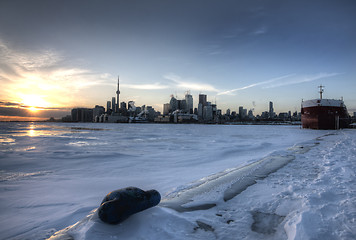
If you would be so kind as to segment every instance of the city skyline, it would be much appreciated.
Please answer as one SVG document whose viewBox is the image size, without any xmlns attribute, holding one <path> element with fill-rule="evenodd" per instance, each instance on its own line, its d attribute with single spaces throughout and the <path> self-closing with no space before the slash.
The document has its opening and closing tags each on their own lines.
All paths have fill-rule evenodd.
<svg viewBox="0 0 356 240">
<path fill-rule="evenodd" d="M 183 100 L 185 91 L 190 91 L 196 108 L 199 93 L 207 94 L 209 102 L 216 103 L 224 113 L 227 109 L 238 111 L 239 106 L 255 110 L 255 115 L 268 110 L 269 101 L 273 101 L 276 112 L 300 111 L 301 100 L 318 98 L 317 86 L 321 84 L 325 86 L 324 98 L 343 98 L 350 113 L 356 111 L 355 81 L 356 45 L 356 3 L 352 1 L 301 1 L 293 2 L 277 0 L 267 1 L 144 1 L 77 1 L 71 2 L 6 0 L 0 2 L 0 80 L 2 87 L 0 91 L 0 119 L 43 116 L 47 118 L 51 116 L 58 117 L 65 115 L 74 107 L 93 107 L 98 104 L 104 106 L 115 94 L 118 74 L 120 77 L 120 102 L 135 101 L 138 106 L 149 105 L 162 112 L 164 103 L 168 103 L 171 93 Z"/>
</svg>

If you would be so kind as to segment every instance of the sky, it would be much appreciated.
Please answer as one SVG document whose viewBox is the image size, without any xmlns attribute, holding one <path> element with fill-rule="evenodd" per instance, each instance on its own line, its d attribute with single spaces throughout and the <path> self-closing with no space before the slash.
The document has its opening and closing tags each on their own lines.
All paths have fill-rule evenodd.
<svg viewBox="0 0 356 240">
<path fill-rule="evenodd" d="M 172 94 L 183 100 L 186 91 L 190 91 L 197 108 L 199 93 L 206 94 L 209 101 L 216 104 L 224 113 L 228 108 L 236 112 L 239 106 L 254 110 L 255 115 L 268 110 L 269 101 L 273 101 L 275 112 L 300 111 L 301 100 L 318 98 L 318 85 L 325 86 L 324 98 L 344 99 L 349 112 L 356 112 L 356 0 L 301 0 L 297 1 L 279 0 L 225 0 L 221 1 L 203 0 L 170 0 L 124 1 L 118 0 L 94 1 L 0 0 L 0 119 L 61 117 L 67 115 L 73 107 L 93 107 L 98 104 L 106 107 L 106 102 L 116 95 L 117 80 L 120 75 L 120 101 L 135 101 L 136 106 L 149 105 L 162 112 L 163 103 L 168 103 Z"/>
</svg>

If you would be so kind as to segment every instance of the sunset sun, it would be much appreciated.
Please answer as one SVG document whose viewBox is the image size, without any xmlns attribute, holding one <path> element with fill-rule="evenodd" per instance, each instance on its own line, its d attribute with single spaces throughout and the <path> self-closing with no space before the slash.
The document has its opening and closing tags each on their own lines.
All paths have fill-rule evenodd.
<svg viewBox="0 0 356 240">
<path fill-rule="evenodd" d="M 30 110 L 32 112 L 37 112 L 39 109 L 33 106 L 29 107 L 28 110 Z"/>
<path fill-rule="evenodd" d="M 34 112 L 40 110 L 37 108 L 42 107 L 48 107 L 48 102 L 46 102 L 43 98 L 43 96 L 37 95 L 23 95 L 21 96 L 22 100 L 22 103 L 27 106 L 29 110 Z"/>
</svg>

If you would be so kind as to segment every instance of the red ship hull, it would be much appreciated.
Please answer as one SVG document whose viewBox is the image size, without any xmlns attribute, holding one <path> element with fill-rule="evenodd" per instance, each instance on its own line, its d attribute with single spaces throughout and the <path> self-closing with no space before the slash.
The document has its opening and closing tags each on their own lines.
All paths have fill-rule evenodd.
<svg viewBox="0 0 356 240">
<path fill-rule="evenodd" d="M 303 128 L 320 129 L 333 129 L 346 128 L 348 125 L 348 116 L 346 108 L 342 107 L 330 106 L 313 106 L 309 107 L 302 107 L 302 114 L 301 119 Z"/>
</svg>

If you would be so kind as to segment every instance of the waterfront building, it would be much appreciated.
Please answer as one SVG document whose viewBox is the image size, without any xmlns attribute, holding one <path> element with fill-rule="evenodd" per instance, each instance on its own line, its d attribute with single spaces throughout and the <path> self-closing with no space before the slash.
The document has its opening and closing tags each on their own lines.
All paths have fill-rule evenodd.
<svg viewBox="0 0 356 240">
<path fill-rule="evenodd" d="M 283 113 L 279 113 L 278 118 L 279 120 L 283 120 L 284 121 L 288 120 L 288 113 L 286 112 L 281 112 Z"/>
<path fill-rule="evenodd" d="M 73 122 L 92 122 L 93 120 L 93 109 L 85 108 L 75 108 L 71 110 L 71 117 Z"/>
<path fill-rule="evenodd" d="M 105 113 L 105 108 L 102 106 L 96 105 L 93 109 L 93 118 L 94 122 L 99 122 L 99 117 L 103 114 Z"/>
</svg>

